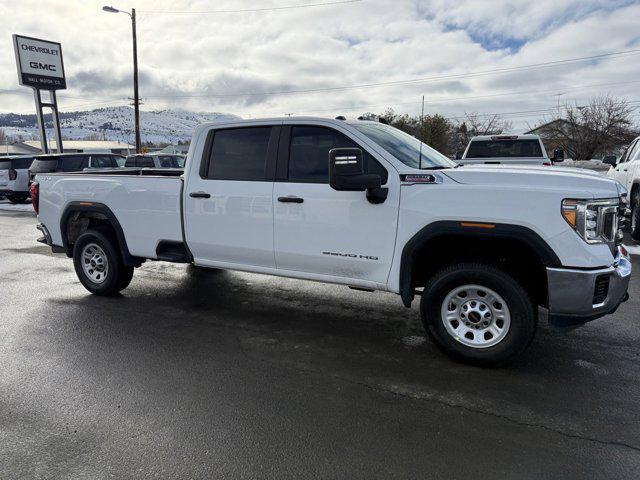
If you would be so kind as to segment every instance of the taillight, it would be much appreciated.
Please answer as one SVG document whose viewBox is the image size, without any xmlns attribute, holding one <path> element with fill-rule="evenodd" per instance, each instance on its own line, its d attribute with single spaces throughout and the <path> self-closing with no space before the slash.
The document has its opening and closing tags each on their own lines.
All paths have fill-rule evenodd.
<svg viewBox="0 0 640 480">
<path fill-rule="evenodd" d="M 548 162 L 544 162 L 543 165 L 544 166 L 552 166 L 552 163 Z"/>
<path fill-rule="evenodd" d="M 39 183 L 37 182 L 33 182 L 30 186 L 30 193 L 32 204 L 34 210 L 37 215 L 39 214 Z"/>
<path fill-rule="evenodd" d="M 14 169 L 10 169 L 8 172 L 9 176 L 9 180 L 12 181 L 13 181 L 17 179 L 17 171 Z"/>
</svg>

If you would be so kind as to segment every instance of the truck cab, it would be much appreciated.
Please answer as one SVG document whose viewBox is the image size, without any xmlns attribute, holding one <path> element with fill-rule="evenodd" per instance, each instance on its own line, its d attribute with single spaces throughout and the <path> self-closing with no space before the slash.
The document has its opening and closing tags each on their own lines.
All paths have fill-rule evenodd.
<svg viewBox="0 0 640 480">
<path fill-rule="evenodd" d="M 507 135 L 473 136 L 459 161 L 461 165 L 495 164 L 552 166 L 552 162 L 560 162 L 564 160 L 564 154 L 562 150 L 556 150 L 552 159 L 548 157 L 544 144 L 538 135 L 528 134 L 524 135 Z"/>
</svg>

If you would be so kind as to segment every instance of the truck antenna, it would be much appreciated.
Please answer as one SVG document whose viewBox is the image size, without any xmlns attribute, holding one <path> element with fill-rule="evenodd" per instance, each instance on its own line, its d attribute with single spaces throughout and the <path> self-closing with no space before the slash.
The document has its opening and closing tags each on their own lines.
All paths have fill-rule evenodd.
<svg viewBox="0 0 640 480">
<path fill-rule="evenodd" d="M 420 121 L 420 135 L 419 142 L 420 140 L 419 155 L 419 169 L 422 169 L 421 163 L 422 161 L 422 141 L 423 135 L 424 113 L 424 94 L 422 97 L 422 107 Z"/>
</svg>

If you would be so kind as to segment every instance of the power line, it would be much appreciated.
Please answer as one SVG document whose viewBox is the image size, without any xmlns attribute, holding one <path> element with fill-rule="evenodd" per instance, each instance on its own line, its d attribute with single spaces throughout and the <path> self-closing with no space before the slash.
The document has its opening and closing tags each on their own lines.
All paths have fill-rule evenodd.
<svg viewBox="0 0 640 480">
<path fill-rule="evenodd" d="M 500 68 L 481 71 L 469 72 L 404 80 L 331 87 L 280 91 L 254 92 L 248 92 L 233 94 L 220 94 L 172 95 L 148 95 L 147 98 L 223 98 L 242 97 L 283 95 L 337 91 L 353 89 L 370 88 L 434 82 L 459 78 L 466 78 L 491 75 L 559 66 L 575 63 L 579 63 L 607 57 L 622 58 L 640 54 L 640 49 L 634 49 L 632 50 L 622 51 L 583 57 L 579 57 L 513 67 Z"/>
<path fill-rule="evenodd" d="M 266 7 L 242 9 L 223 10 L 201 11 L 173 11 L 151 10 L 139 10 L 143 13 L 160 14 L 204 14 L 237 13 L 258 12 L 287 10 L 314 7 L 332 6 L 336 5 L 357 3 L 364 0 L 337 0 L 339 1 L 313 3 L 311 4 L 301 4 L 270 7 Z"/>
</svg>

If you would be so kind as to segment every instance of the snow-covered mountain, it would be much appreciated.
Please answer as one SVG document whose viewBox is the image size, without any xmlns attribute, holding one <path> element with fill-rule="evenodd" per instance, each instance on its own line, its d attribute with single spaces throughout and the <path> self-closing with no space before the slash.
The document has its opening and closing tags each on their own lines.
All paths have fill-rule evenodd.
<svg viewBox="0 0 640 480">
<path fill-rule="evenodd" d="M 67 112 L 61 112 L 61 125 L 63 137 L 67 139 L 97 139 L 118 140 L 133 143 L 134 139 L 133 127 L 134 119 L 134 111 L 132 107 L 109 107 L 89 111 Z M 180 141 L 185 141 L 190 139 L 194 127 L 200 123 L 238 118 L 236 115 L 220 113 L 197 113 L 179 110 L 163 110 L 159 111 L 141 111 L 141 133 L 143 142 L 164 143 L 176 144 Z M 35 115 L 0 114 L 0 127 L 10 139 L 19 140 L 39 139 L 38 135 Z M 46 118 L 47 130 L 52 129 L 51 116 L 47 114 Z"/>
</svg>

